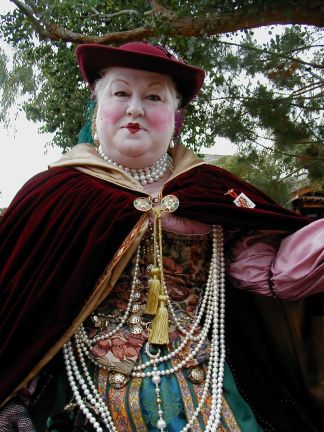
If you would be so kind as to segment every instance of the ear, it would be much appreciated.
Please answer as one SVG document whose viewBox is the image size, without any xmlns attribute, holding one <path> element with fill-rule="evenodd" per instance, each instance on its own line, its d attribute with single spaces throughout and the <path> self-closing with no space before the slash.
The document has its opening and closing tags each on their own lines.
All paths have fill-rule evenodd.
<svg viewBox="0 0 324 432">
<path fill-rule="evenodd" d="M 175 126 L 173 136 L 173 138 L 178 138 L 180 134 L 182 125 L 184 121 L 185 117 L 185 114 L 184 109 L 181 109 L 177 111 L 175 115 Z"/>
</svg>

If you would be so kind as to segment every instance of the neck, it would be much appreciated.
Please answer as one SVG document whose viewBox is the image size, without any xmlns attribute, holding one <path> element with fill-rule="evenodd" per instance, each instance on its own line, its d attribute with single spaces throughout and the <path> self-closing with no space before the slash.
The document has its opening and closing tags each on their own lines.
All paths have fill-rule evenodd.
<svg viewBox="0 0 324 432">
<path fill-rule="evenodd" d="M 157 196 L 159 192 L 165 183 L 170 177 L 172 175 L 172 171 L 171 170 L 167 170 L 167 171 L 163 177 L 158 181 L 150 184 L 149 182 L 147 185 L 143 185 L 143 188 L 146 193 L 154 197 L 155 196 Z"/>
</svg>

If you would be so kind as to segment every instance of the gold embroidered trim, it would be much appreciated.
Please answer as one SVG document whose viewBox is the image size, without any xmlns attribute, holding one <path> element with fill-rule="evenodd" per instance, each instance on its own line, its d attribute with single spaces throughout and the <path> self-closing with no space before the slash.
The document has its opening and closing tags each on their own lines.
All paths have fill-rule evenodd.
<svg viewBox="0 0 324 432">
<path fill-rule="evenodd" d="M 241 430 L 238 424 L 237 423 L 233 413 L 229 405 L 224 397 L 222 399 L 222 408 L 221 413 L 222 419 L 226 425 L 228 427 L 224 430 L 231 432 L 241 432 Z"/>
<path fill-rule="evenodd" d="M 125 405 L 127 386 L 120 389 L 116 389 L 110 386 L 108 395 L 109 410 L 110 412 L 117 430 L 131 431 L 132 430 L 130 422 L 125 409 Z"/>
<path fill-rule="evenodd" d="M 140 397 L 139 397 L 142 380 L 141 378 L 133 378 L 131 381 L 129 390 L 128 401 L 133 422 L 135 426 L 136 431 L 141 432 L 147 432 L 147 429 L 143 419 L 141 410 L 140 405 Z"/>
</svg>

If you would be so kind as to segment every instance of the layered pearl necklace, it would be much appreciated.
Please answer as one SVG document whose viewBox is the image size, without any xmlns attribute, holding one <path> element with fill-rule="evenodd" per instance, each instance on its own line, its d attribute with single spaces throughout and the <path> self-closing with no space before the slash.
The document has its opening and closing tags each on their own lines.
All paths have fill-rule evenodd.
<svg viewBox="0 0 324 432">
<path fill-rule="evenodd" d="M 146 343 L 145 352 L 150 360 L 133 368 L 131 375 L 138 378 L 151 378 L 156 390 L 156 398 L 159 418 L 156 425 L 161 432 L 166 430 L 167 424 L 163 417 L 164 413 L 160 393 L 160 384 L 163 377 L 174 374 L 181 369 L 196 356 L 210 333 L 211 337 L 210 352 L 202 396 L 194 413 L 185 427 L 178 432 L 188 432 L 193 426 L 205 404 L 207 396 L 211 392 L 211 399 L 210 412 L 205 432 L 216 432 L 220 423 L 221 413 L 225 355 L 224 319 L 225 315 L 225 275 L 223 245 L 223 232 L 220 226 L 213 226 L 212 251 L 209 273 L 203 298 L 193 323 L 188 331 L 181 325 L 174 311 L 171 300 L 167 293 L 167 287 L 164 285 L 168 300 L 168 307 L 172 315 L 177 328 L 184 336 L 179 346 L 165 355 L 161 356 L 159 348 L 154 355 L 150 350 L 150 345 Z M 74 335 L 74 344 L 70 341 L 64 345 L 63 351 L 68 379 L 77 404 L 96 432 L 102 432 L 106 430 L 110 432 L 122 432 L 117 430 L 107 404 L 100 395 L 89 372 L 88 364 L 89 360 L 100 368 L 104 367 L 91 356 L 91 349 L 97 341 L 109 338 L 119 330 L 126 322 L 130 314 L 135 296 L 135 290 L 139 270 L 140 248 L 138 246 L 134 267 L 132 287 L 127 307 L 123 317 L 120 322 L 112 331 L 100 334 L 90 340 L 82 324 Z M 162 370 L 158 370 L 158 365 L 170 360 L 180 353 L 190 340 L 198 342 L 194 349 L 174 367 Z M 202 327 L 198 326 L 203 318 L 204 320 Z M 98 417 L 106 429 L 99 424 Z"/>
<path fill-rule="evenodd" d="M 101 144 L 97 148 L 98 154 L 107 162 L 113 166 L 117 167 L 123 170 L 132 176 L 136 180 L 140 182 L 144 186 L 156 182 L 163 178 L 165 174 L 168 170 L 173 171 L 173 161 L 171 156 L 166 153 L 158 160 L 151 166 L 139 169 L 125 167 L 109 158 L 105 155 L 102 149 Z"/>
</svg>

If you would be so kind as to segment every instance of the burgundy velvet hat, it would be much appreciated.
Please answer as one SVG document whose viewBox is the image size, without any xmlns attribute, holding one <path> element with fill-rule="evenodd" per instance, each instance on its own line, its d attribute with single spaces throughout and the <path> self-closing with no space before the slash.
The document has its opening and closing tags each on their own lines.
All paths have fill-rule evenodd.
<svg viewBox="0 0 324 432">
<path fill-rule="evenodd" d="M 144 42 L 129 42 L 118 47 L 96 44 L 84 44 L 77 46 L 76 51 L 77 59 L 82 74 L 85 80 L 92 86 L 97 79 L 101 77 L 100 72 L 104 69 L 112 66 L 123 67 L 138 69 L 169 75 L 173 78 L 182 97 L 182 101 L 181 108 L 188 104 L 196 95 L 202 86 L 204 79 L 205 73 L 203 69 L 186 64 L 182 60 L 178 59 L 170 53 L 162 46 L 154 45 Z"/>
</svg>

